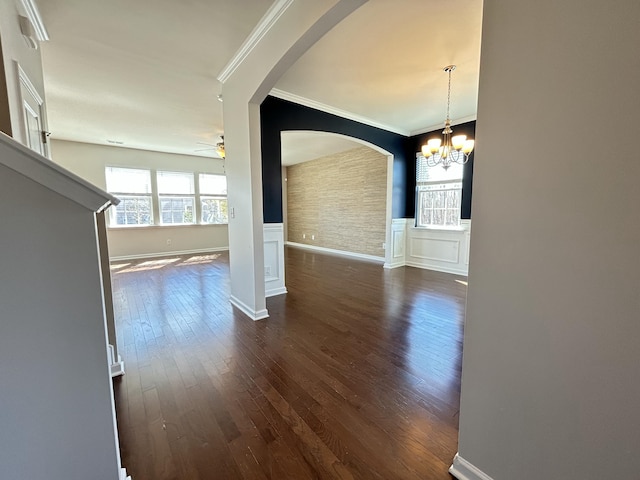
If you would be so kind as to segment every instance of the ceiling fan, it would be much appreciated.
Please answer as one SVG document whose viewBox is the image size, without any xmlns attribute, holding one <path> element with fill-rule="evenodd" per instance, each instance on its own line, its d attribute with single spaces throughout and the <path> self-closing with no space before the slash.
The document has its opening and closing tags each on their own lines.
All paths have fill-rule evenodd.
<svg viewBox="0 0 640 480">
<path fill-rule="evenodd" d="M 207 142 L 197 142 L 197 144 L 202 145 L 206 145 L 207 148 L 198 149 L 194 152 L 200 152 L 204 151 L 215 150 L 218 156 L 224 160 L 225 156 L 224 135 L 220 135 L 220 141 L 215 144 L 205 143 Z"/>
</svg>

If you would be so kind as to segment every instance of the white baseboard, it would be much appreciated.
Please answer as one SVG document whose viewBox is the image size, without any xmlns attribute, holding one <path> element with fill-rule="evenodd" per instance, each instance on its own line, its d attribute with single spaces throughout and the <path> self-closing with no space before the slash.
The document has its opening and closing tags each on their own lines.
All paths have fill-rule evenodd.
<svg viewBox="0 0 640 480">
<path fill-rule="evenodd" d="M 269 297 L 275 296 L 288 293 L 286 287 L 280 287 L 278 288 L 270 289 L 265 292 L 265 296 L 268 298 Z"/>
<path fill-rule="evenodd" d="M 111 378 L 125 374 L 124 366 L 124 362 L 119 354 L 117 355 L 117 359 L 115 358 L 114 349 L 113 345 L 109 344 L 108 347 L 108 352 L 110 367 Z"/>
<path fill-rule="evenodd" d="M 404 264 L 407 266 L 424 269 L 442 272 L 457 275 L 464 276 L 468 276 L 468 272 L 463 270 L 436 265 L 428 265 L 420 263 L 408 261 Z"/>
<path fill-rule="evenodd" d="M 461 457 L 457 452 L 449 471 L 449 473 L 459 480 L 494 480 L 490 476 L 486 474 L 469 462 Z"/>
<path fill-rule="evenodd" d="M 127 472 L 125 468 L 121 468 L 120 471 L 119 480 L 133 480 L 130 478 L 132 477 L 127 475 Z"/>
<path fill-rule="evenodd" d="M 229 300 L 231 304 L 240 310 L 246 315 L 250 318 L 255 321 L 263 319 L 269 317 L 268 311 L 266 309 L 258 310 L 259 311 L 254 310 L 247 305 L 236 297 L 231 295 Z"/>
<path fill-rule="evenodd" d="M 406 266 L 407 265 L 403 262 L 393 263 L 390 264 L 385 262 L 383 266 L 383 268 L 388 269 L 392 269 Z"/>
<path fill-rule="evenodd" d="M 110 367 L 111 375 L 112 378 L 123 375 L 125 374 L 124 360 L 123 362 L 119 354 L 118 356 L 118 362 L 113 363 Z"/>
<path fill-rule="evenodd" d="M 141 254 L 120 256 L 114 256 L 110 257 L 110 262 L 118 261 L 135 260 L 140 259 L 173 256 L 191 255 L 198 254 L 202 254 L 225 251 L 228 251 L 229 247 L 225 246 L 226 247 L 215 247 L 203 249 L 186 250 L 178 251 L 162 252 Z"/>
<path fill-rule="evenodd" d="M 354 259 L 363 260 L 384 264 L 385 258 L 371 255 L 363 254 L 316 246 L 286 241 L 285 245 L 295 248 L 303 249 L 317 252 L 318 253 L 323 253 L 346 257 Z"/>
</svg>

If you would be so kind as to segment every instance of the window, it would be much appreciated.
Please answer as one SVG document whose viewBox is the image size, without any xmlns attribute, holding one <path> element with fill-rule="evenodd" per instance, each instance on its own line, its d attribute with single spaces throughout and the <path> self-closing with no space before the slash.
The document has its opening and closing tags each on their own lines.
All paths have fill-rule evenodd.
<svg viewBox="0 0 640 480">
<path fill-rule="evenodd" d="M 117 206 L 110 209 L 110 226 L 118 226 L 152 225 L 153 221 L 151 189 L 151 176 L 149 170 L 125 168 L 107 167 L 105 172 L 107 190 L 122 200 Z"/>
<path fill-rule="evenodd" d="M 428 166 L 426 159 L 418 155 L 416 173 L 416 190 L 417 194 L 416 211 L 416 226 L 421 227 L 447 228 L 460 226 L 460 221 L 462 190 L 462 182 L 464 166 L 460 164 L 454 163 L 446 170 L 440 165 L 432 167 Z"/>
<path fill-rule="evenodd" d="M 199 174 L 199 182 L 201 209 L 201 223 L 206 224 L 224 224 L 228 223 L 227 201 L 227 186 L 226 177 L 221 175 L 205 174 Z"/>
<path fill-rule="evenodd" d="M 195 200 L 194 177 L 193 173 L 157 171 L 157 185 L 159 198 L 160 214 L 160 224 L 191 224 L 195 223 Z"/>
<path fill-rule="evenodd" d="M 105 171 L 107 190 L 121 200 L 118 206 L 110 209 L 109 227 L 124 227 L 146 225 L 169 225 L 228 224 L 227 201 L 227 184 L 225 175 L 185 172 L 163 171 L 118 167 L 106 167 Z"/>
</svg>

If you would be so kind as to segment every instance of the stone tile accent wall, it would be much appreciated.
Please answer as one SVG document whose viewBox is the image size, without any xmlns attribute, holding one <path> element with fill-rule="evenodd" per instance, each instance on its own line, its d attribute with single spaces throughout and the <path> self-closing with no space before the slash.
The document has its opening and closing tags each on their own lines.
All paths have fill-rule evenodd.
<svg viewBox="0 0 640 480">
<path fill-rule="evenodd" d="M 351 252 L 384 257 L 386 203 L 387 173 L 387 156 L 367 147 L 359 147 L 354 149 L 292 166 L 287 168 L 287 205 L 288 241 Z"/>
</svg>

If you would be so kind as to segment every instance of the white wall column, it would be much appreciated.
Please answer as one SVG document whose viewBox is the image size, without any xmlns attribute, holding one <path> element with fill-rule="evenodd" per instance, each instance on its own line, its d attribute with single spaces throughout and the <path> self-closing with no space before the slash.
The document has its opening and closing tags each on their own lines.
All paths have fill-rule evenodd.
<svg viewBox="0 0 640 480">
<path fill-rule="evenodd" d="M 251 318 L 257 320 L 267 317 L 265 291 L 262 192 L 262 183 L 259 105 L 283 73 L 310 47 L 335 25 L 368 0 L 279 0 L 273 5 L 218 78 L 223 84 L 226 161 L 228 189 L 230 264 L 231 284 L 231 302 Z"/>
</svg>

